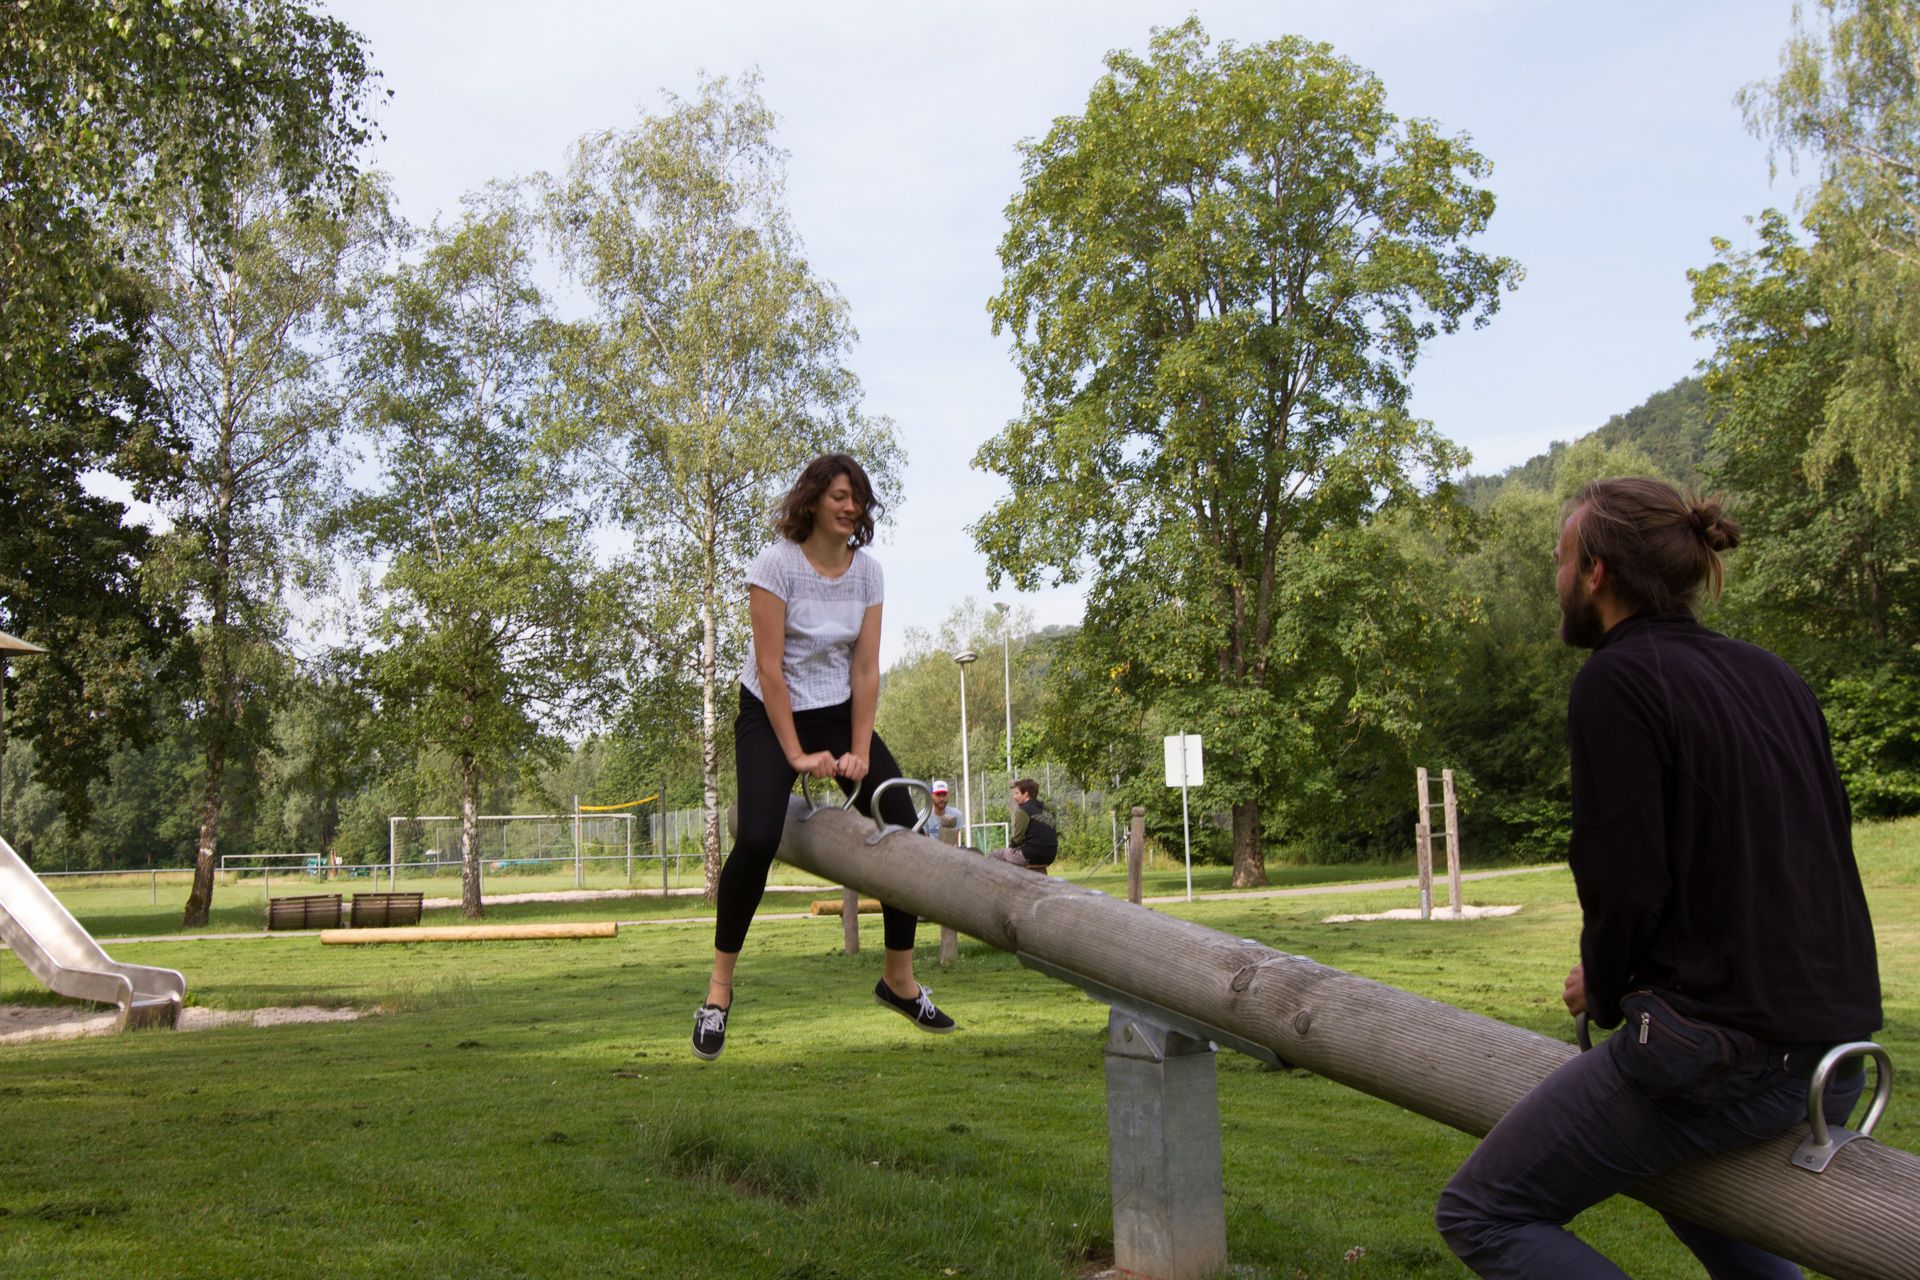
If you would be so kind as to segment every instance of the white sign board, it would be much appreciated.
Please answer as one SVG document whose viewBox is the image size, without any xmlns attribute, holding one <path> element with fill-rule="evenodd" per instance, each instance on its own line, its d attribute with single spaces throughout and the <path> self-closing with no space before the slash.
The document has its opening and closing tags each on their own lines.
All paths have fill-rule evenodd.
<svg viewBox="0 0 1920 1280">
<path fill-rule="evenodd" d="M 1202 740 L 1199 734 L 1166 736 L 1163 741 L 1165 755 L 1166 787 L 1200 787 L 1204 783 Z"/>
</svg>

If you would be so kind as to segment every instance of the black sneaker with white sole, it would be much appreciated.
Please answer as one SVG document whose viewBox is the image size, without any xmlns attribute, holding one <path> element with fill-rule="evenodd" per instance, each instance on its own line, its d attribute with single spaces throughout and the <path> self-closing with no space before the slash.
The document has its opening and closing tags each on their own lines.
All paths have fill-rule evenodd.
<svg viewBox="0 0 1920 1280">
<path fill-rule="evenodd" d="M 691 1043 L 693 1053 L 701 1059 L 711 1061 L 720 1057 L 725 1045 L 727 1020 L 730 1010 L 713 1004 L 705 1004 L 697 1012 Z"/>
<path fill-rule="evenodd" d="M 922 986 L 915 997 L 900 997 L 891 990 L 883 978 L 877 983 L 874 993 L 875 1002 L 906 1017 L 922 1030 L 934 1033 L 947 1033 L 953 1031 L 956 1025 L 953 1019 L 939 1010 L 932 1002 L 930 990 Z"/>
</svg>

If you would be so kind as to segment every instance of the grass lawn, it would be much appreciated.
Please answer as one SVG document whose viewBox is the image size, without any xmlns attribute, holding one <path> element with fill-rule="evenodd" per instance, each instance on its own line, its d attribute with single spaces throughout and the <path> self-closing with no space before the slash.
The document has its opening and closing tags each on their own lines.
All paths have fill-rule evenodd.
<svg viewBox="0 0 1920 1280">
<path fill-rule="evenodd" d="M 182 969 L 200 1003 L 232 1008 L 312 1002 L 393 1009 L 356 1022 L 126 1036 L 0 1047 L 0 1274 L 44 1276 L 715 1277 L 1058 1277 L 1084 1274 L 1110 1244 L 1099 1004 L 975 943 L 944 973 L 933 961 L 934 928 L 922 928 L 921 976 L 962 1024 L 957 1035 L 926 1037 L 870 1002 L 881 954 L 841 955 L 831 919 L 761 922 L 742 960 L 733 1035 L 720 1063 L 698 1063 L 685 1048 L 711 941 L 705 924 L 633 926 L 611 941 L 321 948 L 313 938 L 125 944 L 117 957 Z M 1255 1277 L 1465 1276 L 1431 1228 L 1432 1203 L 1471 1139 L 1305 1073 L 1272 1071 L 1226 1052 L 1219 1063 L 1232 1258 Z M 1571 1036 L 1557 997 L 1579 926 L 1569 875 L 1554 871 L 1469 884 L 1469 902 L 1526 904 L 1518 916 L 1470 922 L 1322 925 L 1324 915 L 1411 905 L 1407 890 L 1172 904 L 1161 909 L 1556 1036 Z M 1900 1063 L 1920 1062 L 1920 822 L 1861 828 L 1857 841 L 1877 924 L 1889 1027 L 1882 1037 Z M 1640 1280 L 1702 1274 L 1647 1208 L 1615 1200 L 1575 1225 Z M 1903 1090 L 1878 1136 L 1910 1150 L 1920 1141 L 1920 1110 Z M 10 955 L 0 960 L 0 1003 L 35 990 Z M 633 903 L 589 903 L 585 918 L 641 918 Z"/>
</svg>

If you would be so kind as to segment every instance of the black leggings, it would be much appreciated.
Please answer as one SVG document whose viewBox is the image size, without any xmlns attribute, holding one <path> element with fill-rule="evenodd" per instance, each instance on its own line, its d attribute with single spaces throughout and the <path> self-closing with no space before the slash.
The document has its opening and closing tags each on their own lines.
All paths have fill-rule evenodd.
<svg viewBox="0 0 1920 1280">
<path fill-rule="evenodd" d="M 783 833 L 788 803 L 798 774 L 790 765 L 760 699 L 742 685 L 735 728 L 738 827 L 736 841 L 719 875 L 715 949 L 722 953 L 739 953 L 764 892 L 768 874 Z M 793 718 L 802 752 L 830 751 L 837 757 L 851 750 L 851 702 L 793 713 Z M 885 781 L 901 776 L 900 768 L 877 733 L 870 743 L 869 770 L 860 785 L 855 807 L 869 817 L 871 791 Z M 917 915 L 883 905 L 883 940 L 888 951 L 913 949 Z M 888 822 L 910 827 L 916 815 L 905 789 L 896 788 L 882 799 L 882 813 Z M 843 795 L 853 791 L 849 779 L 835 778 Z"/>
</svg>

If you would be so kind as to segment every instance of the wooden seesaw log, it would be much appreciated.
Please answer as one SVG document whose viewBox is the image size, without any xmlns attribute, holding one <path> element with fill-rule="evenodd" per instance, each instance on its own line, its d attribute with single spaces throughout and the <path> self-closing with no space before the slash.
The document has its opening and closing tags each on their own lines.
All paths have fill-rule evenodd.
<svg viewBox="0 0 1920 1280">
<path fill-rule="evenodd" d="M 610 921 L 596 922 L 420 927 L 348 928 L 321 930 L 319 937 L 323 945 L 354 945 L 384 943 L 453 942 L 602 938 L 617 936 L 617 923 Z"/>
<path fill-rule="evenodd" d="M 1478 1137 L 1577 1049 L 1554 1039 L 1050 877 L 1044 878 L 901 829 L 876 840 L 872 821 L 834 806 L 814 811 L 794 796 L 777 856 L 786 863 L 1017 954 L 1026 964 L 1223 1032 L 1235 1041 Z M 1788 1161 L 1809 1130 L 1803 1121 L 1767 1142 L 1682 1165 L 1627 1192 L 1653 1207 L 1748 1242 L 1841 1280 L 1920 1280 L 1920 1156 L 1861 1137 L 1840 1148 L 1824 1173 L 1807 1173 Z"/>
</svg>

